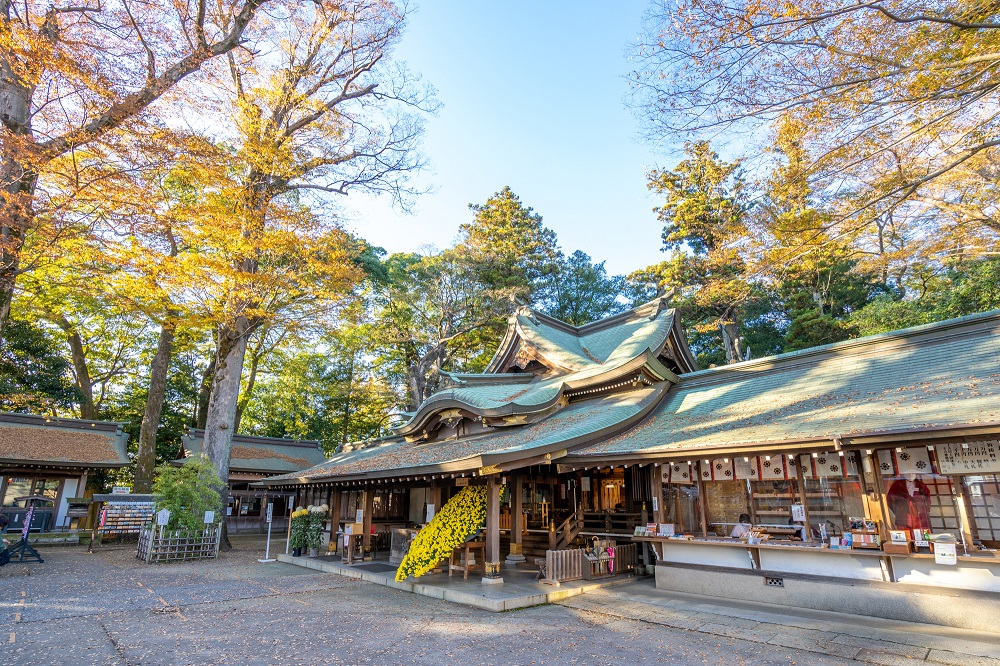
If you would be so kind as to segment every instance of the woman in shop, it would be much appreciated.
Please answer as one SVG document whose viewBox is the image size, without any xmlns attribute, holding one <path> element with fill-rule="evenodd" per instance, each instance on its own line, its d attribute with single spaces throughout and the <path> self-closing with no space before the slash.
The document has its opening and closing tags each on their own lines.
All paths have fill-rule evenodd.
<svg viewBox="0 0 1000 666">
<path fill-rule="evenodd" d="M 730 535 L 731 538 L 742 538 L 749 532 L 752 527 L 751 519 L 749 515 L 743 512 L 739 517 L 739 521 L 733 528 Z"/>
</svg>

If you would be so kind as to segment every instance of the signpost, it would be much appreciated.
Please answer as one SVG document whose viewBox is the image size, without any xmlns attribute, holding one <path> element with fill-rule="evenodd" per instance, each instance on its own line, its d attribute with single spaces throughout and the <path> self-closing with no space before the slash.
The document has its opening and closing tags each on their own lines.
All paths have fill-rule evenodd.
<svg viewBox="0 0 1000 666">
<path fill-rule="evenodd" d="M 266 509 L 266 521 L 268 525 L 268 530 L 266 546 L 265 558 L 258 559 L 258 562 L 267 563 L 275 562 L 277 560 L 269 557 L 269 551 L 271 536 L 271 530 L 273 514 L 273 502 L 268 502 Z"/>
</svg>

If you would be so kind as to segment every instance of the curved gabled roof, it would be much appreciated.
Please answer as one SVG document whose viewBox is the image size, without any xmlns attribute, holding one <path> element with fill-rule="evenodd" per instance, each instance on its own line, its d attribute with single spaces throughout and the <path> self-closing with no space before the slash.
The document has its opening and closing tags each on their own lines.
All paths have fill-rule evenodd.
<svg viewBox="0 0 1000 666">
<path fill-rule="evenodd" d="M 508 332 L 485 373 L 472 375 L 448 375 L 456 385 L 432 395 L 420 405 L 407 422 L 393 428 L 393 433 L 406 435 L 418 431 L 442 410 L 459 408 L 481 417 L 537 414 L 554 406 L 567 394 L 634 378 L 640 373 L 649 377 L 650 381 L 676 381 L 676 375 L 656 358 L 674 335 L 671 352 L 679 357 L 678 364 L 689 370 L 696 367 L 684 341 L 675 311 L 665 309 L 666 299 L 662 297 L 622 314 L 579 327 L 573 326 L 522 307 L 510 318 Z M 503 373 L 513 355 L 526 348 L 546 361 L 553 372 L 537 377 L 529 373 Z"/>
<path fill-rule="evenodd" d="M 500 372 L 520 347 L 527 347 L 549 362 L 550 367 L 565 372 L 579 371 L 596 366 L 612 364 L 631 358 L 648 349 L 657 354 L 663 349 L 672 331 L 683 339 L 675 309 L 667 309 L 668 295 L 636 307 L 624 313 L 577 327 L 521 306 L 509 319 L 507 333 L 487 368 L 487 373 Z M 682 359 L 677 359 L 685 372 L 696 370 L 697 366 L 685 343 L 679 344 Z"/>
</svg>

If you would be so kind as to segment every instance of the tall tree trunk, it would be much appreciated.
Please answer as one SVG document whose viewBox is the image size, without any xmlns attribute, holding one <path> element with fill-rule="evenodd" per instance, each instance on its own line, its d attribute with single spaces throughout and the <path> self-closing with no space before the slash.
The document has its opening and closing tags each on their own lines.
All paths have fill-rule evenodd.
<svg viewBox="0 0 1000 666">
<path fill-rule="evenodd" d="M 216 362 L 215 356 L 218 351 L 216 347 L 216 351 L 203 374 L 198 396 L 197 403 L 195 407 L 194 424 L 196 428 L 204 429 L 207 416 L 208 405 L 210 400 L 212 384 L 214 377 Z"/>
<path fill-rule="evenodd" d="M 215 466 L 223 483 L 228 487 L 229 462 L 241 376 L 245 358 L 249 326 L 245 317 L 239 317 L 234 326 L 223 326 L 219 332 L 216 364 L 206 416 L 205 431 L 202 450 Z M 224 507 L 228 496 L 228 490 L 224 490 L 222 498 Z"/>
<path fill-rule="evenodd" d="M 727 362 L 731 364 L 743 361 L 744 357 L 741 348 L 741 340 L 739 336 L 739 326 L 736 322 L 730 321 L 722 321 L 720 326 Z"/>
<path fill-rule="evenodd" d="M 80 407 L 80 418 L 88 420 L 97 420 L 97 415 L 93 397 L 93 386 L 89 373 L 84 345 L 81 337 L 78 332 L 65 329 L 71 352 L 71 358 L 76 379 L 76 384 L 81 396 Z"/>
<path fill-rule="evenodd" d="M 161 327 L 157 349 L 151 365 L 148 394 L 141 426 L 138 444 L 138 453 L 134 484 L 134 493 L 151 493 L 155 466 L 156 436 L 165 399 L 168 371 L 173 350 L 177 320 L 171 316 L 166 319 Z"/>
<path fill-rule="evenodd" d="M 6 134 L 3 161 L 0 170 L 0 340 L 4 339 L 19 265 L 20 251 L 28 227 L 32 218 L 32 202 L 37 181 L 37 173 L 25 165 L 29 162 L 18 159 L 18 152 L 23 158 L 29 155 L 34 144 L 31 126 L 30 102 L 35 87 L 23 84 L 6 60 L 0 59 L 0 121 Z M 0 1 L 0 7 L 3 11 L 0 20 L 6 28 L 10 21 L 11 1 Z"/>
<path fill-rule="evenodd" d="M 235 433 L 239 432 L 240 424 L 245 410 L 248 405 L 255 385 L 258 368 L 261 357 L 261 353 L 254 353 L 250 355 L 249 370 L 247 384 L 237 402 L 233 431 Z"/>
</svg>

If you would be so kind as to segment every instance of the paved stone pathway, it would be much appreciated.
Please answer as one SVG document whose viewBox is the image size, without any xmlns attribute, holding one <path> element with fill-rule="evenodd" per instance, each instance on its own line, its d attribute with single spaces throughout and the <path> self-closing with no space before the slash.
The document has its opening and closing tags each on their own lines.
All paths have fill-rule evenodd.
<svg viewBox="0 0 1000 666">
<path fill-rule="evenodd" d="M 810 644 L 804 628 L 766 631 L 766 642 L 753 629 L 764 631 L 764 622 L 699 610 L 703 617 L 678 606 L 668 609 L 646 582 L 611 588 L 616 608 L 591 607 L 587 596 L 556 605 L 496 613 L 427 598 L 352 579 L 281 564 L 258 564 L 263 549 L 260 540 L 241 540 L 217 561 L 150 566 L 135 561 L 130 549 L 107 549 L 91 555 L 76 547 L 47 548 L 45 565 L 10 566 L 0 569 L 0 665 L 111 665 L 238 664 L 242 665 L 301 664 L 559 664 L 786 665 L 855 666 L 862 646 L 848 642 L 853 633 L 836 633 L 839 641 L 817 634 L 818 644 Z M 625 604 L 651 592 L 655 595 L 637 606 Z M 682 626 L 680 615 L 686 613 L 692 625 Z M 757 623 L 735 627 L 735 620 Z M 677 615 L 665 622 L 666 610 Z"/>
<path fill-rule="evenodd" d="M 816 653 L 850 658 L 870 663 L 907 666 L 932 663 L 977 666 L 997 666 L 1000 662 L 1000 633 L 992 634 L 819 611 L 799 610 L 764 604 L 752 604 L 715 600 L 658 590 L 644 582 L 624 587 L 600 590 L 559 602 L 563 606 L 616 618 L 636 620 L 668 627 L 721 636 L 727 636 L 770 646 L 793 648 Z"/>
</svg>

